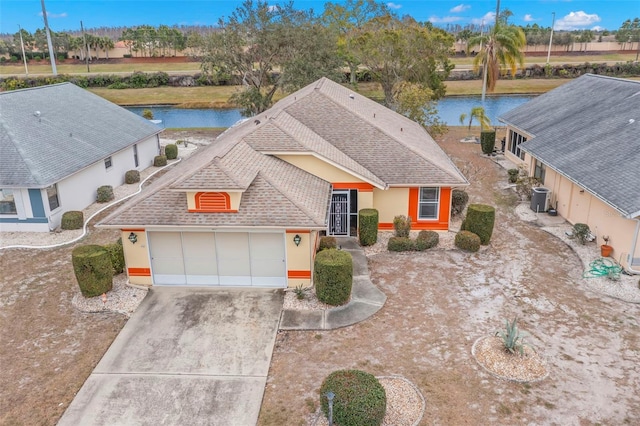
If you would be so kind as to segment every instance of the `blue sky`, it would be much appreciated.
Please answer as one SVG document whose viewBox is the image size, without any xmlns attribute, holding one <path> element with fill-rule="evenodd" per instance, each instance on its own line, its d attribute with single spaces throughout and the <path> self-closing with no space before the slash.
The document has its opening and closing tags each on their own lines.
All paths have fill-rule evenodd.
<svg viewBox="0 0 640 426">
<path fill-rule="evenodd" d="M 182 1 L 164 0 L 45 0 L 50 27 L 55 31 L 80 29 L 80 20 L 87 29 L 104 26 L 167 25 L 215 25 L 221 16 L 226 16 L 242 2 L 238 0 L 186 0 Z M 636 0 L 501 0 L 501 9 L 508 8 L 515 14 L 509 21 L 519 25 L 535 24 L 548 27 L 552 22 L 552 12 L 556 14 L 556 30 L 593 29 L 618 29 L 624 20 L 640 16 L 640 1 Z M 496 1 L 395 0 L 386 4 L 400 15 L 410 15 L 420 21 L 429 21 L 441 27 L 448 23 L 464 25 L 470 23 L 478 24 L 492 22 L 495 13 Z M 0 5 L 0 33 L 15 33 L 19 25 L 31 32 L 43 26 L 41 0 L 1 0 Z M 317 12 L 322 12 L 325 1 L 294 1 L 294 7 L 301 9 L 313 8 Z M 268 1 L 276 6 L 278 1 Z"/>
</svg>

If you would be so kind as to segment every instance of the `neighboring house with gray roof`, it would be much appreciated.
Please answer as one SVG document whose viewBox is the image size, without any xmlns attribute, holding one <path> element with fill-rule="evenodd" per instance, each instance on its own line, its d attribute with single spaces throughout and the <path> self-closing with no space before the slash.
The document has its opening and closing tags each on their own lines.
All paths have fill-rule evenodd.
<svg viewBox="0 0 640 426">
<path fill-rule="evenodd" d="M 501 116 L 500 120 L 507 125 L 507 137 L 506 156 L 517 163 L 526 165 L 531 174 L 541 179 L 544 187 L 550 190 L 549 205 L 571 223 L 587 223 L 600 244 L 605 244 L 604 237 L 613 248 L 613 257 L 629 270 L 640 271 L 640 81 L 621 79 L 587 74 L 569 82 Z"/>
<path fill-rule="evenodd" d="M 49 231 L 58 228 L 64 211 L 82 210 L 95 201 L 97 188 L 104 185 L 118 186 L 124 183 L 125 172 L 132 169 L 141 170 L 152 165 L 153 159 L 159 152 L 159 133 L 162 129 L 146 120 L 104 99 L 70 83 L 52 85 L 0 93 L 0 231 Z"/>
<path fill-rule="evenodd" d="M 281 100 L 270 109 L 227 130 L 211 145 L 178 165 L 104 219 L 98 226 L 121 229 L 124 242 L 124 248 L 130 282 L 143 285 L 207 285 L 280 287 L 310 285 L 316 248 L 320 235 L 355 236 L 358 230 L 358 210 L 372 207 L 379 211 L 379 229 L 392 229 L 394 216 L 404 215 L 412 217 L 412 229 L 448 230 L 449 226 L 452 188 L 469 185 L 465 178 L 427 132 L 418 124 L 330 80 L 323 78 Z"/>
</svg>

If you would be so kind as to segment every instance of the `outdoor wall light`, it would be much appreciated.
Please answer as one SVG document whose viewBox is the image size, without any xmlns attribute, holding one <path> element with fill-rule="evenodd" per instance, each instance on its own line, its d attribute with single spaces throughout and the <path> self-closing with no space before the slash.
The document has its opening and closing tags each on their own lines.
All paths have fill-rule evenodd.
<svg viewBox="0 0 640 426">
<path fill-rule="evenodd" d="M 136 234 L 133 232 L 131 232 L 128 237 L 128 240 L 133 244 L 135 244 L 137 241 L 137 234 Z"/>
<path fill-rule="evenodd" d="M 294 242 L 296 246 L 299 246 L 300 242 L 301 242 L 301 238 L 299 234 L 296 234 L 293 239 Z"/>
</svg>

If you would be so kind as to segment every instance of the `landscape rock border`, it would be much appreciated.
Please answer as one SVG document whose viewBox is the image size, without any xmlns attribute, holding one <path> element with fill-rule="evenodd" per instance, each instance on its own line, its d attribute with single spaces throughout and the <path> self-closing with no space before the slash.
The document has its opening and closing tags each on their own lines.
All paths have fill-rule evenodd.
<svg viewBox="0 0 640 426">
<path fill-rule="evenodd" d="M 524 352 L 526 357 L 530 357 L 531 362 L 539 362 L 544 368 L 545 373 L 543 375 L 534 377 L 530 379 L 515 377 L 506 373 L 493 370 L 478 359 L 477 353 L 479 344 L 489 339 L 501 340 L 500 337 L 490 335 L 486 336 L 483 336 L 477 339 L 472 346 L 471 353 L 475 361 L 482 367 L 484 371 L 497 378 L 517 383 L 536 383 L 542 381 L 548 377 L 550 373 L 547 361 L 539 352 L 525 345 Z M 503 345 L 501 341 L 499 345 Z M 496 354 L 499 352 L 496 349 Z"/>
</svg>

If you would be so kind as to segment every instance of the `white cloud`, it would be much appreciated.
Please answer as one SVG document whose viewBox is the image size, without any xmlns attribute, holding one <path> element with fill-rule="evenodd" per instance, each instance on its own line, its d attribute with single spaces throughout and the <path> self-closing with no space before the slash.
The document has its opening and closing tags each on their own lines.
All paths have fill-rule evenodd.
<svg viewBox="0 0 640 426">
<path fill-rule="evenodd" d="M 456 6 L 451 9 L 450 10 L 451 13 L 459 13 L 463 12 L 467 10 L 472 6 L 469 5 L 461 4 Z"/>
<path fill-rule="evenodd" d="M 68 16 L 67 12 L 65 12 L 58 14 L 47 12 L 47 17 L 55 19 L 56 18 L 65 18 Z M 39 16 L 43 16 L 43 13 L 41 12 L 40 11 Z"/>
<path fill-rule="evenodd" d="M 556 21 L 554 28 L 557 30 L 572 30 L 583 29 L 592 26 L 596 23 L 601 21 L 601 18 L 596 14 L 588 14 L 583 11 L 579 11 L 575 12 L 571 12 L 567 15 L 560 19 Z"/>
<path fill-rule="evenodd" d="M 279 10 L 279 6 L 277 5 L 269 5 L 268 7 L 268 11 L 271 12 L 277 12 Z"/>
<path fill-rule="evenodd" d="M 479 18 L 473 18 L 471 21 L 472 24 L 479 25 L 493 25 L 495 22 L 495 12 L 487 12 L 483 17 Z"/>
<path fill-rule="evenodd" d="M 386 4 L 389 9 L 393 9 L 396 10 L 402 8 L 402 5 L 397 4 L 392 2 L 390 2 Z"/>
<path fill-rule="evenodd" d="M 429 22 L 434 23 L 451 23 L 456 22 L 462 20 L 462 17 L 452 16 L 441 17 L 433 16 L 429 18 Z"/>
<path fill-rule="evenodd" d="M 606 29 L 607 28 L 603 27 L 597 25 L 592 28 L 591 29 L 591 30 L 596 31 L 602 31 Z"/>
<path fill-rule="evenodd" d="M 531 14 L 525 14 L 524 18 L 522 19 L 526 22 L 530 22 L 535 21 L 535 17 L 534 19 Z"/>
</svg>

